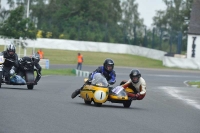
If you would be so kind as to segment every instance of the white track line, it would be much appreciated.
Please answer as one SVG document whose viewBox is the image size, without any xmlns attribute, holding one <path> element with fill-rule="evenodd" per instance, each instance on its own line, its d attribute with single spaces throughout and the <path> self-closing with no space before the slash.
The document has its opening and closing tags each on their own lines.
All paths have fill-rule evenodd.
<svg viewBox="0 0 200 133">
<path fill-rule="evenodd" d="M 177 99 L 182 101 L 200 110 L 200 103 L 199 105 L 198 101 L 192 99 L 187 97 L 180 94 L 181 91 L 177 89 L 177 87 L 164 86 L 162 87 L 158 87 L 164 90 L 170 95 Z"/>
</svg>

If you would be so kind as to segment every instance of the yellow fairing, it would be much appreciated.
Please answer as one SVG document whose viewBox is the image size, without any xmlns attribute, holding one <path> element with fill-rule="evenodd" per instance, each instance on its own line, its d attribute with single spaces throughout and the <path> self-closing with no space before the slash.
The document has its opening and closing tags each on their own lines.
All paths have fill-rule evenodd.
<svg viewBox="0 0 200 133">
<path fill-rule="evenodd" d="M 107 88 L 99 87 L 91 85 L 88 85 L 84 86 L 84 87 L 81 92 L 80 95 L 83 99 L 88 101 L 92 101 L 92 100 L 97 103 L 102 103 L 106 102 L 106 101 L 108 97 L 109 89 Z"/>
<path fill-rule="evenodd" d="M 134 91 L 128 87 L 124 90 L 129 93 L 134 93 Z"/>
<path fill-rule="evenodd" d="M 128 100 L 128 96 L 118 96 L 110 94 L 109 97 L 110 99 L 115 100 Z"/>
<path fill-rule="evenodd" d="M 110 99 L 117 100 L 128 100 L 128 96 L 118 96 L 110 94 L 109 97 Z M 127 93 L 132 93 L 135 92 L 131 89 L 127 87 L 125 90 Z"/>
<path fill-rule="evenodd" d="M 113 94 L 110 94 L 109 97 L 111 100 L 128 100 L 128 96 L 117 96 Z M 125 90 L 127 93 L 133 93 L 133 90 L 127 87 Z"/>
</svg>

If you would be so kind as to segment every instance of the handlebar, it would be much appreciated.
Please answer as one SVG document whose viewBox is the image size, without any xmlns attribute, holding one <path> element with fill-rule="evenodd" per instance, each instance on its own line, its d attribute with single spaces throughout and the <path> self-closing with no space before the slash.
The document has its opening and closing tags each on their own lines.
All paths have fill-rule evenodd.
<svg viewBox="0 0 200 133">
<path fill-rule="evenodd" d="M 14 61 L 6 58 L 4 59 L 7 60 L 11 62 L 15 62 Z"/>
</svg>

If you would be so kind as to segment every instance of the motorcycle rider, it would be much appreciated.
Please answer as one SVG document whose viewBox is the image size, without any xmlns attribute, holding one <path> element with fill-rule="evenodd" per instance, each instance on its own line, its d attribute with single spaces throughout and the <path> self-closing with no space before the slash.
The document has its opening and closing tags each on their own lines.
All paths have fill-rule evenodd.
<svg viewBox="0 0 200 133">
<path fill-rule="evenodd" d="M 16 49 L 13 43 L 11 41 L 9 45 L 8 45 L 6 50 L 2 52 L 4 59 L 5 57 L 5 62 L 2 64 L 4 64 L 3 67 L 3 77 L 5 77 L 5 82 L 8 83 L 10 82 L 10 71 L 13 66 L 16 67 L 18 67 L 19 66 L 18 61 L 18 55 L 15 53 Z"/>
<path fill-rule="evenodd" d="M 22 57 L 19 61 L 19 67 L 16 68 L 15 66 L 13 69 L 15 71 L 11 72 L 13 73 L 15 72 L 16 74 L 21 76 L 21 77 L 25 76 L 25 71 L 31 67 L 33 68 L 31 69 L 34 69 L 37 73 L 36 77 L 34 82 L 35 82 L 36 85 L 39 80 L 40 80 L 41 76 L 41 71 L 42 69 L 40 65 L 39 66 L 40 56 L 39 54 L 34 54 L 30 57 L 26 56 Z M 31 62 L 31 64 L 27 64 L 27 62 Z"/>
<path fill-rule="evenodd" d="M 72 99 L 76 97 L 79 93 L 80 95 L 80 92 L 86 84 L 90 84 L 92 80 L 95 73 L 102 73 L 105 77 L 109 84 L 112 85 L 116 82 L 116 75 L 114 69 L 113 71 L 114 67 L 114 61 L 112 59 L 108 58 L 104 61 L 103 66 L 100 66 L 94 71 L 90 74 L 87 81 L 86 82 L 81 88 L 74 91 L 71 96 Z"/>
<path fill-rule="evenodd" d="M 131 71 L 129 75 L 130 79 L 127 81 L 122 81 L 120 85 L 124 88 L 128 87 L 132 89 L 135 92 L 133 93 L 127 93 L 130 98 L 131 96 L 131 99 L 136 100 L 141 100 L 145 97 L 146 93 L 146 84 L 145 80 L 141 77 L 141 74 L 139 70 L 135 69 L 131 70 Z"/>
</svg>

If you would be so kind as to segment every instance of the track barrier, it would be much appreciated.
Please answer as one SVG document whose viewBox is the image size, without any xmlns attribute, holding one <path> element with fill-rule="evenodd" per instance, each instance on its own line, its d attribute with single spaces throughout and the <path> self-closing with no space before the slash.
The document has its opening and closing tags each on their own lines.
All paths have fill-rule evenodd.
<svg viewBox="0 0 200 133">
<path fill-rule="evenodd" d="M 40 59 L 39 63 L 42 68 L 45 69 L 49 69 L 49 63 L 50 65 L 49 59 Z"/>
<path fill-rule="evenodd" d="M 83 77 L 88 77 L 90 73 L 89 71 L 84 71 L 76 69 L 74 69 L 74 74 L 75 72 L 76 76 Z"/>
</svg>

